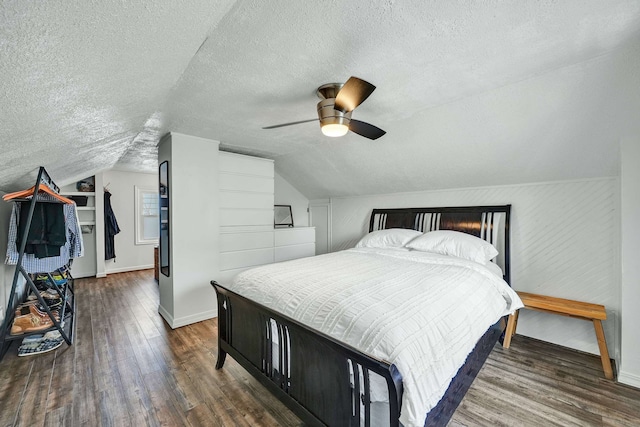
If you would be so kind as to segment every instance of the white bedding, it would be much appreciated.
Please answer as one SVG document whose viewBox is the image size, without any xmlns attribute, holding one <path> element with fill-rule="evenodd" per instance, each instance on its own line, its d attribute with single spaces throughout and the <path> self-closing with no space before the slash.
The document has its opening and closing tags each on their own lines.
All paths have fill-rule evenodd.
<svg viewBox="0 0 640 427">
<path fill-rule="evenodd" d="M 424 426 L 426 413 L 438 403 L 459 368 L 485 331 L 502 316 L 523 306 L 515 292 L 500 278 L 481 264 L 457 258 L 422 252 L 367 248 L 359 248 L 259 267 L 240 273 L 228 288 L 346 343 L 373 357 L 395 365 L 402 375 L 404 388 L 400 420 L 405 427 Z"/>
</svg>

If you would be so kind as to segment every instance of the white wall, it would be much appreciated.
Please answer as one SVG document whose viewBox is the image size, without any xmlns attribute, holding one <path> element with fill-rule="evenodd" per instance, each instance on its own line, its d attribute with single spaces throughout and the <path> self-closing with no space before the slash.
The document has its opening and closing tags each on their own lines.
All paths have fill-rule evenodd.
<svg viewBox="0 0 640 427">
<path fill-rule="evenodd" d="M 640 334 L 638 330 L 640 322 L 640 229 L 638 225 L 640 221 L 640 134 L 622 141 L 621 180 L 621 291 L 623 319 L 622 330 L 622 351 L 619 381 L 640 388 Z"/>
<path fill-rule="evenodd" d="M 0 201 L 0 252 L 1 256 L 0 269 L 0 322 L 4 319 L 6 307 L 10 294 L 15 267 L 4 264 L 4 260 L 6 255 L 8 230 L 9 226 L 9 220 L 12 207 L 12 203 Z M 0 192 L 0 196 L 6 193 Z"/>
<path fill-rule="evenodd" d="M 280 175 L 276 171 L 274 182 L 274 203 L 280 205 L 291 205 L 295 227 L 305 227 L 309 226 L 309 217 L 308 212 L 309 200 L 292 185 Z"/>
<path fill-rule="evenodd" d="M 215 292 L 209 282 L 219 276 L 220 221 L 218 188 L 220 179 L 217 172 L 219 165 L 219 142 L 172 132 L 161 139 L 158 154 L 159 163 L 169 160 L 170 276 L 159 275 L 160 297 L 159 312 L 171 327 L 175 328 L 217 316 L 217 304 Z"/>
<path fill-rule="evenodd" d="M 111 170 L 103 173 L 103 183 L 111 192 L 111 204 L 121 231 L 115 237 L 115 260 L 109 260 L 105 262 L 106 274 L 150 268 L 153 268 L 154 260 L 153 249 L 156 244 L 149 244 L 137 245 L 135 239 L 136 228 L 135 205 L 135 186 L 151 189 L 158 189 L 158 174 L 139 173 Z"/>
<path fill-rule="evenodd" d="M 622 319 L 621 342 L 621 363 L 618 377 L 618 381 L 640 388 L 640 333 L 638 328 L 640 320 L 640 229 L 637 225 L 640 221 L 640 122 L 637 115 L 640 110 L 640 50 L 640 43 L 635 42 L 634 49 L 624 51 L 624 63 L 620 64 L 615 80 L 618 87 L 618 99 L 625 103 L 619 113 L 625 126 L 625 131 L 620 140 L 620 226 L 621 242 L 620 247 L 621 257 L 620 268 Z"/>
<path fill-rule="evenodd" d="M 619 360 L 619 336 L 620 290 L 617 270 L 618 262 L 618 205 L 617 200 L 618 182 L 615 177 L 590 180 L 422 192 L 404 193 L 331 199 L 332 213 L 332 250 L 339 250 L 353 247 L 360 237 L 367 232 L 371 210 L 377 208 L 512 204 L 512 286 L 518 290 L 602 304 L 606 306 L 609 317 L 604 323 L 606 336 L 611 354 Z M 522 311 L 518 328 L 519 333 L 596 354 L 598 348 L 592 324 L 581 320 L 529 311 Z"/>
<path fill-rule="evenodd" d="M 220 275 L 214 279 L 221 285 L 225 285 L 240 272 L 252 267 L 272 263 L 274 259 L 274 166 L 273 160 L 225 152 L 219 152 L 219 181 L 220 237 Z"/>
</svg>

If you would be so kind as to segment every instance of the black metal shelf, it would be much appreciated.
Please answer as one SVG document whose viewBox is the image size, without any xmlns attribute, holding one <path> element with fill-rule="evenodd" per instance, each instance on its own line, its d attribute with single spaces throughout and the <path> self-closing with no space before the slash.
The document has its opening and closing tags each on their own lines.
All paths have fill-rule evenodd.
<svg viewBox="0 0 640 427">
<path fill-rule="evenodd" d="M 76 305 L 75 296 L 73 292 L 73 278 L 67 270 L 67 277 L 64 286 L 64 290 L 60 290 L 61 286 L 57 284 L 53 278 L 51 273 L 48 273 L 48 281 L 52 284 L 51 288 L 54 288 L 62 298 L 62 303 L 59 313 L 60 325 L 65 331 L 71 342 L 67 342 L 70 346 L 73 341 L 73 335 L 74 316 L 76 309 Z M 42 330 L 13 335 L 9 333 L 5 337 L 5 341 L 12 341 L 23 338 L 27 336 L 46 333 L 51 331 L 60 330 L 55 325 Z M 44 301 L 44 307 L 48 307 Z"/>
<path fill-rule="evenodd" d="M 18 257 L 13 278 L 11 291 L 4 318 L 0 327 L 0 359 L 1 361 L 13 341 L 32 335 L 45 333 L 51 331 L 57 330 L 68 345 L 72 345 L 74 333 L 76 306 L 75 296 L 73 288 L 73 278 L 67 266 L 59 269 L 54 272 L 41 272 L 47 274 L 48 286 L 56 290 L 62 301 L 59 311 L 59 321 L 55 316 L 38 289 L 29 273 L 24 269 L 22 262 L 24 258 L 26 241 L 32 220 L 36 202 L 40 202 L 36 197 L 41 185 L 45 185 L 57 193 L 61 190 L 53 181 L 44 167 L 40 167 L 31 199 L 15 199 L 11 201 L 29 202 L 29 212 L 18 252 Z M 30 294 L 34 294 L 54 325 L 46 329 L 13 335 L 10 332 L 15 316 L 15 311 L 20 303 L 24 302 Z M 57 284 L 52 274 L 59 274 L 67 280 L 64 284 Z M 18 289 L 20 275 L 25 279 L 25 286 Z"/>
</svg>

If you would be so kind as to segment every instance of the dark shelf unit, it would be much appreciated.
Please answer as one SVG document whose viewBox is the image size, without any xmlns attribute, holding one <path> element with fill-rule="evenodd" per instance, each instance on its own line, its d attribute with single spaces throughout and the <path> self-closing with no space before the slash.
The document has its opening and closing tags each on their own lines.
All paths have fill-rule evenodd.
<svg viewBox="0 0 640 427">
<path fill-rule="evenodd" d="M 35 284 L 31 274 L 26 271 L 22 265 L 28 232 L 30 228 L 37 199 L 38 192 L 43 184 L 58 193 L 60 191 L 44 167 L 40 167 L 34 188 L 33 195 L 30 200 L 20 199 L 12 200 L 16 202 L 23 201 L 29 201 L 29 211 L 18 251 L 18 258 L 13 277 L 11 291 L 7 305 L 4 319 L 0 328 L 0 361 L 3 359 L 12 342 L 30 335 L 41 334 L 51 331 L 57 330 L 68 345 L 72 345 L 75 328 L 76 301 L 74 291 L 74 280 L 69 270 L 69 264 L 53 272 L 43 272 L 38 274 L 47 274 L 46 282 L 48 287 L 55 290 L 62 300 L 58 320 L 46 302 Z M 38 301 L 54 325 L 48 329 L 15 335 L 11 335 L 10 331 L 15 317 L 15 312 L 18 307 L 31 294 L 35 295 Z M 65 278 L 65 283 L 57 283 L 54 277 L 57 273 Z M 21 275 L 25 280 L 24 286 L 18 281 Z"/>
</svg>

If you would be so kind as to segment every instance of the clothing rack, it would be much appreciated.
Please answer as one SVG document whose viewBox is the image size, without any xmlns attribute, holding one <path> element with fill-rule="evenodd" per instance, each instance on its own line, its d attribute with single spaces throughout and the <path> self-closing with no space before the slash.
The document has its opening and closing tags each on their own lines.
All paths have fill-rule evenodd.
<svg viewBox="0 0 640 427">
<path fill-rule="evenodd" d="M 54 272 L 46 272 L 48 286 L 56 291 L 62 300 L 58 318 L 54 314 L 46 302 L 29 274 L 22 266 L 28 235 L 30 229 L 37 200 L 37 195 L 42 185 L 46 185 L 50 189 L 59 194 L 60 190 L 44 167 L 40 167 L 34 188 L 33 195 L 29 201 L 29 210 L 26 223 L 22 234 L 18 251 L 18 259 L 13 277 L 11 291 L 4 319 L 0 328 L 0 362 L 13 341 L 34 334 L 41 334 L 53 330 L 57 330 L 68 345 L 72 345 L 74 333 L 74 316 L 76 309 L 75 295 L 73 289 L 73 279 L 67 265 L 65 269 L 59 269 Z M 26 299 L 30 292 L 36 296 L 38 301 L 54 325 L 48 329 L 15 335 L 10 334 L 12 324 L 15 317 L 15 311 L 20 303 Z M 52 273 L 57 273 L 66 278 L 66 283 L 57 283 Z M 26 281 L 25 287 L 19 290 L 19 279 L 21 275 Z M 26 199 L 15 199 L 17 203 Z"/>
</svg>

